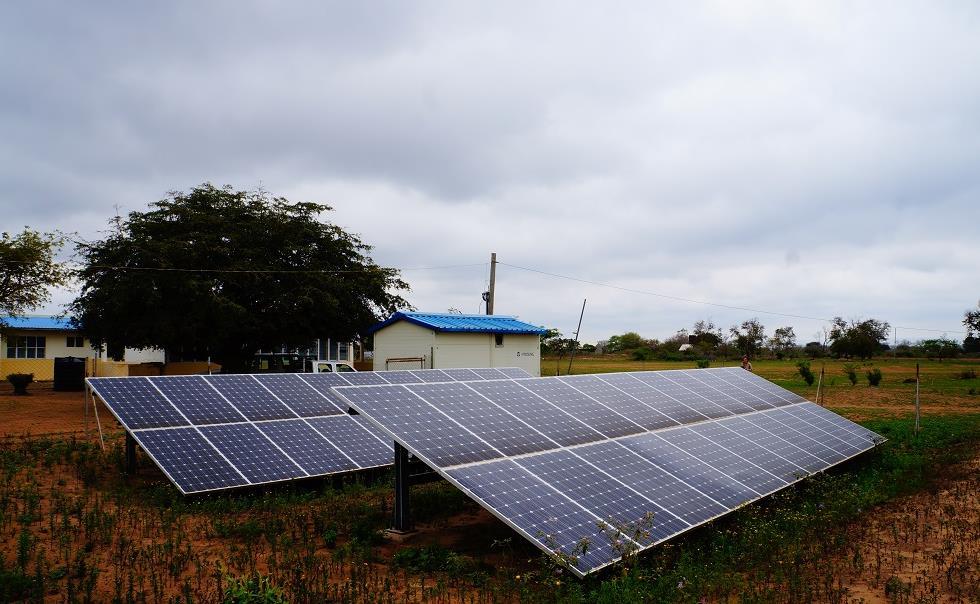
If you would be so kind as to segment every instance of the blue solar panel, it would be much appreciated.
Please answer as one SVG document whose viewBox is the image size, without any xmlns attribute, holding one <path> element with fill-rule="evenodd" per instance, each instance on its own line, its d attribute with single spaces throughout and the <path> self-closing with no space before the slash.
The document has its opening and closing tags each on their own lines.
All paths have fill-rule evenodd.
<svg viewBox="0 0 980 604">
<path fill-rule="evenodd" d="M 424 384 L 407 386 L 410 390 L 464 427 L 472 433 L 505 455 L 516 455 L 555 448 L 558 444 L 492 403 L 465 384 L 464 383 Z"/>
<path fill-rule="evenodd" d="M 92 388 L 125 427 L 131 430 L 137 429 L 187 425 L 189 423 L 145 377 L 138 378 L 90 378 L 89 383 Z"/>
<path fill-rule="evenodd" d="M 298 375 L 298 377 L 328 399 L 336 407 L 346 412 L 348 405 L 332 391 L 332 388 L 338 386 L 347 386 L 351 384 L 338 373 L 313 373 Z"/>
<path fill-rule="evenodd" d="M 497 514 L 546 551 L 571 555 L 576 552 L 576 545 L 585 538 L 590 544 L 584 554 L 576 557 L 574 566 L 583 573 L 618 557 L 608 540 L 600 534 L 597 525 L 601 519 L 587 511 L 564 495 L 535 478 L 527 471 L 510 460 L 502 460 L 448 471 L 449 475 L 473 496 L 484 503 L 487 508 Z"/>
<path fill-rule="evenodd" d="M 639 380 L 653 387 L 660 392 L 709 418 L 719 418 L 733 415 L 734 413 L 710 399 L 701 396 L 687 388 L 673 378 L 674 370 L 664 372 L 645 372 L 632 374 Z"/>
<path fill-rule="evenodd" d="M 758 497 L 758 493 L 695 457 L 661 439 L 654 432 L 619 440 L 621 444 L 728 508 L 733 508 Z"/>
<path fill-rule="evenodd" d="M 777 435 L 781 438 L 804 450 L 808 453 L 819 458 L 824 462 L 822 466 L 824 468 L 839 462 L 846 458 L 844 454 L 822 445 L 819 441 L 811 437 L 807 434 L 811 429 L 796 423 L 803 431 L 795 429 L 790 425 L 777 419 L 771 415 L 772 411 L 767 411 L 744 416 L 742 419 L 766 431 Z"/>
<path fill-rule="evenodd" d="M 381 385 L 388 384 L 388 381 L 383 377 L 382 372 L 347 372 L 343 374 L 343 378 L 348 381 L 351 385 Z"/>
<path fill-rule="evenodd" d="M 296 414 L 289 410 L 287 406 L 275 397 L 251 375 L 212 375 L 203 377 L 229 401 L 233 401 L 236 408 L 250 420 L 254 421 L 297 418 Z"/>
<path fill-rule="evenodd" d="M 413 370 L 412 374 L 418 378 L 422 382 L 427 383 L 446 382 L 455 381 L 450 376 L 441 370 L 435 369 L 429 369 L 427 370 Z"/>
<path fill-rule="evenodd" d="M 279 399 L 287 404 L 289 408 L 301 417 L 309 417 L 344 413 L 346 409 L 334 404 L 330 398 L 314 389 L 297 374 L 260 374 L 255 376 L 256 380 L 275 395 Z"/>
<path fill-rule="evenodd" d="M 594 375 L 581 375 L 559 378 L 562 382 L 567 384 L 603 405 L 648 430 L 676 426 L 679 422 L 650 406 Z"/>
<path fill-rule="evenodd" d="M 719 446 L 758 467 L 767 471 L 776 476 L 784 483 L 790 483 L 808 472 L 805 468 L 728 428 L 726 419 L 718 422 L 708 422 L 689 427 L 691 431 L 712 443 Z M 778 484 L 773 489 L 783 486 Z"/>
<path fill-rule="evenodd" d="M 253 483 L 258 483 L 300 478 L 308 475 L 291 460 L 252 424 L 226 424 L 220 425 L 202 426 L 199 431 L 243 474 Z"/>
<path fill-rule="evenodd" d="M 516 367 L 501 367 L 496 369 L 505 376 L 510 379 L 515 379 L 528 378 L 533 376 L 524 369 Z"/>
<path fill-rule="evenodd" d="M 332 444 L 304 420 L 282 420 L 255 424 L 261 431 L 287 454 L 304 470 L 310 475 L 332 474 L 357 469 L 358 465 L 342 451 Z"/>
<path fill-rule="evenodd" d="M 802 402 L 806 400 L 750 372 L 737 368 L 725 368 L 717 373 L 718 377 L 727 381 L 733 386 L 751 394 L 768 403 L 775 406 L 780 406 Z"/>
<path fill-rule="evenodd" d="M 562 446 L 568 446 L 601 440 L 605 437 L 602 434 L 543 399 L 533 395 L 529 396 L 529 392 L 518 384 L 510 381 L 487 381 L 485 382 L 468 382 L 469 386 L 500 407 L 505 409 L 515 416 L 532 425 L 539 431 Z"/>
<path fill-rule="evenodd" d="M 699 379 L 699 372 L 708 374 L 702 370 L 693 370 L 689 371 L 676 371 L 664 372 L 664 376 L 669 380 L 685 388 L 733 414 L 741 414 L 755 411 L 754 407 L 740 399 L 752 399 L 749 395 L 742 394 L 736 397 L 731 394 L 732 388 L 728 387 L 727 391 L 719 390 Z"/>
<path fill-rule="evenodd" d="M 828 431 L 837 437 L 860 449 L 865 450 L 883 441 L 879 435 L 818 405 L 809 402 L 801 404 L 796 408 L 808 418 L 811 423 Z"/>
<path fill-rule="evenodd" d="M 776 406 L 768 402 L 765 398 L 761 398 L 754 393 L 739 386 L 734 386 L 733 382 L 722 379 L 723 372 L 714 370 L 710 371 L 700 371 L 696 373 L 695 377 L 700 381 L 722 392 L 727 392 L 738 396 L 739 401 L 749 406 L 754 410 L 770 409 Z M 738 371 L 744 371 L 739 368 Z M 759 393 L 764 394 L 761 390 Z"/>
<path fill-rule="evenodd" d="M 671 397 L 637 378 L 632 374 L 603 374 L 596 377 L 643 403 L 680 424 L 686 424 L 709 419 L 706 415 Z"/>
<path fill-rule="evenodd" d="M 659 506 L 633 489 L 606 474 L 568 450 L 559 450 L 517 459 L 516 463 L 593 513 L 613 527 L 617 527 L 628 535 L 648 529 L 650 534 L 648 540 L 637 537 L 636 542 L 641 548 L 688 528 L 687 524 L 669 511 Z"/>
<path fill-rule="evenodd" d="M 149 379 L 192 424 L 206 424 L 239 422 L 246 421 L 245 417 L 240 413 L 200 376 L 149 377 Z"/>
<path fill-rule="evenodd" d="M 644 427 L 628 419 L 585 395 L 559 380 L 551 378 L 535 378 L 522 380 L 517 383 L 608 437 L 615 437 L 644 432 Z"/>
<path fill-rule="evenodd" d="M 728 511 L 728 509 L 666 471 L 614 441 L 606 441 L 575 449 L 575 453 L 622 482 L 631 486 L 651 500 L 692 526 L 706 521 Z"/>
<path fill-rule="evenodd" d="M 379 440 L 350 415 L 310 418 L 310 423 L 321 435 L 347 454 L 360 468 L 368 468 L 389 465 L 393 462 L 393 446 Z"/>
<path fill-rule="evenodd" d="M 424 382 L 411 371 L 407 370 L 394 370 L 392 371 L 384 371 L 382 376 L 387 383 L 394 384 L 410 384 L 420 383 Z"/>
<path fill-rule="evenodd" d="M 778 427 L 779 432 L 768 431 L 742 417 L 735 417 L 719 421 L 717 425 L 721 425 L 746 439 L 758 444 L 767 450 L 787 460 L 794 465 L 802 469 L 803 471 L 788 469 L 793 478 L 798 478 L 803 475 L 822 470 L 827 467 L 827 462 L 819 457 L 807 451 L 804 442 L 793 443 L 788 436 Z M 801 442 L 805 438 L 797 434 Z M 783 474 L 783 478 L 787 478 L 787 474 Z"/>
<path fill-rule="evenodd" d="M 811 415 L 799 406 L 790 406 L 766 412 L 777 420 L 805 434 L 830 449 L 846 457 L 852 456 L 863 451 L 864 448 L 850 444 L 843 438 L 839 438 L 833 434 L 834 429 L 830 426 L 830 431 L 813 422 Z"/>
<path fill-rule="evenodd" d="M 481 380 L 490 380 L 503 379 L 507 378 L 507 375 L 495 368 L 471 368 L 470 370 L 478 375 Z"/>
<path fill-rule="evenodd" d="M 344 387 L 336 391 L 356 405 L 359 411 L 393 430 L 410 450 L 423 451 L 430 462 L 438 466 L 448 466 L 500 457 L 502 453 L 470 433 L 403 386 L 390 385 L 368 388 Z"/>
<path fill-rule="evenodd" d="M 471 369 L 463 368 L 450 368 L 441 370 L 452 379 L 458 381 L 472 381 L 483 380 L 480 376 Z"/>
<path fill-rule="evenodd" d="M 138 443 L 184 494 L 248 485 L 248 481 L 201 436 L 195 428 L 186 427 L 155 430 L 137 430 L 132 433 Z"/>
</svg>

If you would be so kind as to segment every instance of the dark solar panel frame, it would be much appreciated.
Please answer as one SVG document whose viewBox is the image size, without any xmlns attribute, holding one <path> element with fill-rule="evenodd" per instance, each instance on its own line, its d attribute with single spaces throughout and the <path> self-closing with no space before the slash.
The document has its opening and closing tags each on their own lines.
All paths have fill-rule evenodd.
<svg viewBox="0 0 980 604">
<path fill-rule="evenodd" d="M 808 408 L 817 407 L 801 398 L 795 402 L 786 402 L 793 394 L 779 396 L 776 404 L 762 404 L 760 394 L 773 395 L 773 389 L 759 387 L 756 375 L 744 380 L 737 374 L 723 376 L 724 383 L 737 390 L 736 396 L 723 391 L 715 384 L 697 377 L 698 374 L 710 375 L 721 370 L 678 370 L 688 374 L 682 379 L 669 380 L 692 395 L 712 404 L 713 391 L 717 391 L 719 399 L 726 403 L 718 408 L 726 410 L 726 414 L 678 426 L 643 431 L 638 434 L 600 438 L 590 441 L 522 455 L 497 457 L 448 465 L 435 463 L 425 454 L 424 443 L 410 443 L 401 438 L 397 430 L 376 419 L 370 412 L 364 413 L 364 417 L 449 481 L 473 498 L 494 515 L 526 537 L 544 551 L 551 554 L 549 548 L 541 543 L 539 536 L 532 534 L 469 488 L 458 477 L 471 475 L 480 468 L 503 464 L 510 460 L 522 468 L 533 467 L 533 458 L 553 454 L 557 451 L 565 451 L 601 470 L 601 456 L 592 455 L 600 447 L 621 446 L 632 439 L 654 437 L 666 446 L 686 455 L 683 450 L 672 444 L 660 436 L 676 430 L 684 430 L 703 440 L 715 451 L 713 459 L 722 467 L 729 468 L 729 462 L 717 455 L 722 451 L 741 458 L 738 452 L 740 446 L 744 456 L 743 463 L 751 467 L 757 478 L 754 483 L 755 489 L 742 485 L 742 495 L 731 500 L 727 506 L 710 499 L 684 513 L 686 518 L 673 514 L 684 526 L 679 530 L 641 547 L 648 548 L 728 513 L 739 506 L 748 504 L 794 484 L 814 472 L 824 471 L 873 447 L 885 440 L 860 427 L 848 429 L 846 439 L 835 435 L 830 428 L 843 429 L 835 424 L 848 421 L 817 406 L 822 412 Z M 819 466 L 810 471 L 804 470 L 790 474 L 783 470 L 778 474 L 761 465 L 770 453 L 784 461 L 781 467 L 791 469 L 795 463 L 787 456 L 791 453 L 799 459 L 809 455 L 809 461 L 819 460 Z M 679 482 L 675 483 L 675 491 L 704 496 L 701 491 L 687 484 L 683 475 L 675 475 L 671 469 L 658 468 L 662 476 Z M 571 571 L 580 577 L 616 562 L 618 558 L 608 557 L 597 564 L 587 564 L 584 568 L 570 567 Z M 842 458 L 830 460 L 811 453 L 812 449 L 831 451 L 830 443 L 839 444 L 838 450 L 846 450 L 850 453 Z M 640 472 L 647 462 L 652 469 L 658 466 L 651 461 L 640 456 L 635 458 L 622 458 L 632 473 Z M 719 426 L 726 431 L 720 445 L 711 440 L 708 432 L 697 428 L 709 425 L 716 431 Z M 347 398 L 360 388 L 341 388 L 336 389 L 337 394 L 346 399 L 354 409 L 362 412 L 361 406 Z M 728 473 L 703 462 L 699 462 L 718 474 L 736 483 L 741 484 Z M 489 401 L 494 399 L 488 383 L 481 385 L 474 383 L 471 388 L 488 393 Z M 746 435 L 764 435 L 762 442 L 770 443 L 772 448 L 753 442 Z M 706 387 L 686 388 L 683 384 L 686 379 L 695 379 Z M 544 487 L 564 494 L 561 488 L 556 488 L 550 481 L 542 480 Z M 525 379 L 513 379 L 513 384 L 524 385 Z M 669 508 L 651 500 L 652 507 Z M 742 480 L 747 480 L 753 474 L 745 474 Z M 830 416 L 839 417 L 839 422 L 835 422 Z M 624 448 L 631 456 L 637 453 Z M 504 409 L 502 404 L 494 401 L 495 405 Z M 858 446 L 858 442 L 867 444 L 864 448 Z M 780 432 L 784 433 L 788 440 L 780 436 Z M 741 425 L 732 422 L 750 422 Z"/>
</svg>

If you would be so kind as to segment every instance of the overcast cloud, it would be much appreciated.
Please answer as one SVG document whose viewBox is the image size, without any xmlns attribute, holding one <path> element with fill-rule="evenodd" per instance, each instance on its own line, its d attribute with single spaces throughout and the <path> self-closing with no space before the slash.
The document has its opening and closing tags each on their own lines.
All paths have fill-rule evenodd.
<svg viewBox="0 0 980 604">
<path fill-rule="evenodd" d="M 492 250 L 503 263 L 674 296 L 813 317 L 878 317 L 897 325 L 941 329 L 960 339 L 962 312 L 980 297 L 980 5 L 974 2 L 599 3 L 321 2 L 235 2 L 220 3 L 6 3 L 0 11 L 0 230 L 60 229 L 95 238 L 115 211 L 139 210 L 170 191 L 209 181 L 331 204 L 336 210 L 325 217 L 363 236 L 380 264 L 405 268 L 486 263 Z M 660 339 L 705 317 L 724 327 L 757 315 L 769 329 L 793 324 L 801 342 L 812 339 L 822 322 L 705 306 L 594 286 L 499 266 L 496 311 L 572 333 L 585 297 L 589 298 L 582 339 L 592 341 L 629 330 Z M 487 277 L 486 265 L 434 270 L 406 270 L 411 302 L 421 310 L 478 312 Z M 57 311 L 73 292 L 59 291 L 49 309 Z M 899 328 L 899 339 L 933 335 Z"/>
</svg>

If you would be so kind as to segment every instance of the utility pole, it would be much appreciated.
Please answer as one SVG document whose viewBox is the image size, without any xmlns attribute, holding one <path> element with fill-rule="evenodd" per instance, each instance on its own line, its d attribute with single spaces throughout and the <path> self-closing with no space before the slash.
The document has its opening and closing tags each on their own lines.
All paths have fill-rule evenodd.
<svg viewBox="0 0 980 604">
<path fill-rule="evenodd" d="M 567 375 L 571 375 L 571 370 L 573 358 L 578 345 L 579 335 L 587 299 L 583 299 L 583 305 L 581 310 L 577 328 L 575 333 L 574 344 L 572 349 L 570 352 L 570 357 L 568 366 Z"/>
<path fill-rule="evenodd" d="M 497 260 L 496 259 L 496 254 L 494 251 L 491 255 L 490 277 L 488 294 L 486 302 L 486 315 L 493 315 L 494 313 L 495 279 L 495 272 Z"/>
</svg>

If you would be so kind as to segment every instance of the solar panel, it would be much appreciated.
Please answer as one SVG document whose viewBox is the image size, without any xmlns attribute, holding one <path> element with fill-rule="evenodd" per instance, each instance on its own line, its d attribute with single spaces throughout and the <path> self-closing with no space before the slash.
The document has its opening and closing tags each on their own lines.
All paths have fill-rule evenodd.
<svg viewBox="0 0 980 604">
<path fill-rule="evenodd" d="M 643 534 L 628 527 L 647 527 L 650 536 L 626 544 L 641 548 L 651 546 L 867 450 L 883 439 L 875 434 L 739 368 L 724 368 L 549 378 L 522 378 L 450 384 L 414 384 L 379 387 L 335 387 L 335 392 L 372 423 L 543 550 L 571 554 L 583 538 L 591 541 L 588 550 L 572 562 L 571 569 L 579 577 L 614 562 L 621 555 L 600 532 L 603 524 L 626 527 L 626 535 Z M 461 379 L 460 371 L 444 370 L 450 377 Z"/>
<path fill-rule="evenodd" d="M 431 382 L 456 384 L 452 378 L 438 369 L 368 373 L 279 374 L 89 378 L 88 385 L 183 494 L 320 476 L 390 465 L 393 460 L 392 438 L 362 417 L 347 414 L 348 404 L 330 389 L 355 383 L 395 383 L 420 384 Z M 525 371 L 505 367 L 502 372 L 528 378 Z M 499 380 L 503 374 L 495 371 L 485 374 Z M 474 379 L 478 374 L 467 372 Z"/>
</svg>

